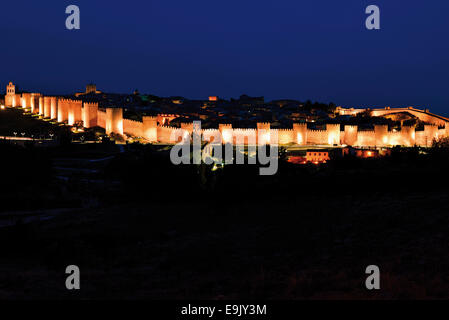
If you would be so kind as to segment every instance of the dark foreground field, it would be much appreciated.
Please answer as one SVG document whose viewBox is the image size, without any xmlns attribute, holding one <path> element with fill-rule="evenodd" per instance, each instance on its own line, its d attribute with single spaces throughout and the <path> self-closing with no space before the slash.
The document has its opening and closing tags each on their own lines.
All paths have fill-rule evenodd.
<svg viewBox="0 0 449 320">
<path fill-rule="evenodd" d="M 449 298 L 449 279 L 448 234 L 449 219 L 447 157 L 445 152 L 435 152 L 430 155 L 420 155 L 417 150 L 394 152 L 391 158 L 367 161 L 346 159 L 320 167 L 301 167 L 282 162 L 277 176 L 261 178 L 254 167 L 232 166 L 212 173 L 208 167 L 173 167 L 164 153 L 151 147 L 130 146 L 107 162 L 86 182 L 81 173 L 66 180 L 56 179 L 54 159 L 73 156 L 66 148 L 94 148 L 79 146 L 65 148 L 45 151 L 47 158 L 35 155 L 41 169 L 30 172 L 47 172 L 49 177 L 44 184 L 21 177 L 30 192 L 16 193 L 12 181 L 2 184 L 1 202 L 9 203 L 8 209 L 0 210 L 0 219 L 14 222 L 0 228 L 0 299 L 90 298 L 99 299 L 115 298 L 182 299 L 200 298 L 211 299 L 259 298 L 278 299 L 307 299 L 364 298 L 371 299 L 424 298 Z M 365 290 L 365 267 L 372 264 L 379 265 L 381 272 L 381 290 L 374 292 Z M 81 271 L 81 291 L 68 291 L 65 287 L 65 267 L 72 264 L 79 266 Z M 47 200 L 26 205 L 28 197 L 36 199 L 41 192 Z M 77 153 L 87 156 L 88 150 L 72 149 Z M 7 160 L 3 159 L 2 172 L 6 172 Z M 22 209 L 13 210 L 12 202 Z M 11 180 L 14 174 L 4 176 Z"/>
</svg>

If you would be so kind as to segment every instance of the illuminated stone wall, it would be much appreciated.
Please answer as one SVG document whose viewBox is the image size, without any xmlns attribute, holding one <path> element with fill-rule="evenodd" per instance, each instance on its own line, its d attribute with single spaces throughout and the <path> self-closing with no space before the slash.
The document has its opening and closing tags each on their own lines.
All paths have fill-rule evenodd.
<svg viewBox="0 0 449 320">
<path fill-rule="evenodd" d="M 146 139 L 151 142 L 155 142 L 158 141 L 158 134 L 157 117 L 149 116 L 143 116 L 142 119 L 142 136 Z"/>
<path fill-rule="evenodd" d="M 261 143 L 273 143 L 276 136 L 280 145 L 286 145 L 293 144 L 302 146 L 325 145 L 331 146 L 338 145 L 347 145 L 361 147 L 388 147 L 397 145 L 406 146 L 431 146 L 434 140 L 444 137 L 449 137 L 449 119 L 431 113 L 427 110 L 421 110 L 409 107 L 405 108 L 361 109 L 345 109 L 338 106 L 337 113 L 345 115 L 355 115 L 370 109 L 372 116 L 381 116 L 403 112 L 407 112 L 427 123 L 422 131 L 417 131 L 411 126 L 404 126 L 398 131 L 390 131 L 386 125 L 375 125 L 373 130 L 360 130 L 357 126 L 347 125 L 343 127 L 339 124 L 327 124 L 325 129 L 321 130 L 309 129 L 305 123 L 293 123 L 293 128 L 277 129 L 271 128 L 271 123 L 257 123 L 257 129 L 235 128 L 230 124 L 220 124 L 217 129 L 202 129 L 203 140 L 208 141 L 215 140 L 221 134 L 222 143 L 246 144 Z M 16 94 L 14 84 L 9 83 L 5 97 L 5 105 L 9 107 L 18 107 L 30 109 L 32 113 L 38 113 L 43 116 L 73 125 L 80 123 L 87 128 L 98 126 L 104 128 L 107 134 L 115 134 L 142 137 L 150 142 L 175 143 L 182 139 L 189 138 L 193 131 L 193 123 L 182 123 L 180 128 L 170 127 L 168 123 L 179 116 L 163 114 L 155 116 L 143 116 L 141 121 L 123 119 L 123 108 L 106 108 L 106 111 L 100 110 L 97 103 L 84 103 L 80 100 L 73 100 L 54 97 L 45 97 L 37 93 L 30 93 Z"/>
<path fill-rule="evenodd" d="M 328 144 L 328 131 L 326 130 L 322 130 L 308 129 L 307 132 L 307 138 L 306 143 L 301 144 L 304 145 L 309 145 L 307 144 L 317 145 Z"/>
<path fill-rule="evenodd" d="M 31 95 L 30 104 L 31 113 L 38 113 L 38 109 L 39 101 L 40 94 L 36 93 L 32 93 Z"/>
<path fill-rule="evenodd" d="M 101 110 L 98 110 L 97 117 L 97 125 L 102 128 L 106 128 L 106 112 Z"/>
<path fill-rule="evenodd" d="M 388 107 L 382 108 L 364 108 L 356 109 L 352 108 L 348 109 L 340 107 L 335 111 L 341 115 L 351 115 L 353 116 L 368 110 L 371 111 L 371 115 L 375 117 L 384 116 L 389 114 L 393 114 L 403 112 L 407 112 L 420 119 L 421 121 L 433 124 L 439 126 L 445 126 L 446 123 L 449 122 L 449 118 L 443 117 L 429 112 L 429 110 L 422 110 L 411 107 L 401 108 L 392 108 Z"/>
<path fill-rule="evenodd" d="M 42 97 L 39 97 L 39 110 L 38 114 L 43 116 L 44 114 L 44 97 L 40 96 Z"/>
<path fill-rule="evenodd" d="M 121 108 L 106 108 L 106 134 L 110 135 L 112 133 L 116 134 L 123 135 L 124 132 L 123 127 L 123 109 Z"/>
<path fill-rule="evenodd" d="M 295 143 L 299 145 L 306 145 L 308 142 L 308 133 L 307 124 L 303 123 L 295 123 L 297 124 L 293 124 L 293 128 L 295 140 Z"/>
<path fill-rule="evenodd" d="M 58 122 L 64 122 L 68 121 L 69 105 L 69 100 L 65 99 L 58 99 Z"/>
<path fill-rule="evenodd" d="M 344 131 L 342 135 L 342 144 L 351 145 L 356 145 L 358 140 L 358 126 L 350 125 L 345 125 L 344 127 Z"/>
<path fill-rule="evenodd" d="M 408 146 L 418 145 L 421 146 L 431 146 L 433 140 L 441 137 L 448 136 L 449 129 L 449 125 L 441 129 L 434 125 L 426 125 L 424 131 L 415 131 L 415 127 L 405 126 L 399 131 L 389 131 L 387 126 L 375 126 L 374 130 L 367 130 L 359 131 L 357 126 L 344 126 L 342 132 L 340 124 L 328 124 L 325 130 L 320 130 L 308 129 L 306 124 L 294 124 L 292 129 L 268 129 L 267 125 L 259 126 L 260 130 L 263 130 L 262 139 L 262 144 L 270 140 L 273 144 L 272 137 L 276 131 L 278 138 L 279 145 L 297 144 L 303 146 L 310 145 L 347 145 L 365 147 L 388 147 L 397 145 Z M 179 135 L 182 131 L 191 135 L 193 130 L 193 123 L 187 123 L 181 124 L 181 129 L 157 124 L 157 117 L 144 117 L 142 122 L 124 119 L 124 132 L 133 136 L 141 136 L 151 142 L 174 143 L 178 141 L 172 137 L 175 132 Z M 205 141 L 210 141 L 210 137 L 220 133 L 222 138 L 223 143 L 245 144 L 258 142 L 259 131 L 256 129 L 238 128 L 234 128 L 229 124 L 220 124 L 218 129 L 205 129 L 201 131 Z M 105 127 L 100 121 L 99 126 Z"/>
<path fill-rule="evenodd" d="M 82 113 L 82 117 L 83 125 L 85 128 L 89 128 L 97 126 L 98 120 L 98 103 L 85 103 L 83 104 Z"/>
<path fill-rule="evenodd" d="M 23 93 L 21 98 L 22 104 L 21 104 L 23 108 L 30 109 L 31 107 L 31 97 L 32 97 L 31 93 Z"/>
<path fill-rule="evenodd" d="M 125 134 L 129 136 L 142 137 L 143 137 L 143 122 L 127 119 L 123 119 L 123 124 L 124 128 L 123 129 Z"/>
<path fill-rule="evenodd" d="M 203 140 L 207 142 L 222 143 L 222 140 L 220 132 L 218 129 L 204 129 L 203 131 L 202 129 Z"/>
<path fill-rule="evenodd" d="M 295 135 L 295 131 L 292 129 L 280 129 L 279 128 L 278 133 L 279 144 L 285 145 L 288 144 L 296 143 Z"/>
<path fill-rule="evenodd" d="M 173 136 L 175 128 L 167 126 L 157 126 L 156 133 L 152 127 L 146 127 L 145 132 L 145 138 L 149 140 L 150 141 L 158 141 L 164 143 L 175 143 L 178 141 Z M 148 130 L 151 129 L 153 130 Z"/>
<path fill-rule="evenodd" d="M 44 111 L 43 113 L 45 118 L 50 118 L 51 112 L 51 98 L 46 96 L 45 98 L 44 96 Z"/>
<path fill-rule="evenodd" d="M 68 100 L 68 125 L 73 125 L 82 121 L 83 120 L 82 115 L 82 101 L 80 100 Z"/>
<path fill-rule="evenodd" d="M 58 98 L 56 97 L 51 97 L 50 102 L 50 118 L 53 119 L 57 119 L 58 117 Z"/>
</svg>

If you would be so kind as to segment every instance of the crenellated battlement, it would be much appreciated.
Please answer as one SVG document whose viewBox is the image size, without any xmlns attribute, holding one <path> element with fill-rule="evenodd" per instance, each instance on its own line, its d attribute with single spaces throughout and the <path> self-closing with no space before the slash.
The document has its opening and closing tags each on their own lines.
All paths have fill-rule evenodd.
<svg viewBox="0 0 449 320">
<path fill-rule="evenodd" d="M 234 128 L 233 131 L 236 132 L 254 132 L 255 134 L 256 130 L 257 129 L 245 128 Z"/>
<path fill-rule="evenodd" d="M 387 125 L 374 125 L 374 129 L 362 130 L 356 125 L 344 125 L 343 131 L 339 123 L 326 124 L 325 129 L 309 129 L 307 123 L 294 123 L 292 128 L 271 128 L 271 122 L 256 122 L 256 128 L 233 128 L 232 124 L 228 123 L 219 124 L 217 128 L 202 129 L 201 133 L 205 138 L 221 134 L 223 143 L 253 143 L 255 138 L 260 143 L 274 143 L 274 136 L 279 144 L 316 145 L 348 145 L 364 147 L 386 147 L 398 145 L 407 146 L 431 146 L 434 140 L 449 136 L 449 119 L 430 113 L 428 109 L 421 110 L 413 107 L 393 108 L 387 106 L 382 108 L 347 109 L 337 106 L 337 113 L 347 115 L 355 115 L 359 113 L 369 111 L 373 117 L 381 116 L 403 112 L 407 112 L 427 123 L 422 131 L 416 131 L 415 126 L 404 126 L 398 131 L 394 130 L 390 131 Z M 108 135 L 112 133 L 121 135 L 125 132 L 132 136 L 141 136 L 150 142 L 176 143 L 172 138 L 172 134 L 192 134 L 194 127 L 193 122 L 181 123 L 181 128 L 172 127 L 168 123 L 181 116 L 174 114 L 159 114 L 155 116 L 142 116 L 142 121 L 123 118 L 123 108 L 107 108 L 100 110 L 97 102 L 83 102 L 82 100 L 55 96 L 45 96 L 39 93 L 27 93 L 17 94 L 13 83 L 8 83 L 5 104 L 9 107 L 16 107 L 29 108 L 32 113 L 37 113 L 46 118 L 55 119 L 59 122 L 71 125 L 80 124 L 87 128 L 97 126 L 105 128 Z"/>
<path fill-rule="evenodd" d="M 217 132 L 218 130 L 219 129 L 207 128 L 206 129 L 202 129 L 202 132 Z"/>
<path fill-rule="evenodd" d="M 319 129 L 308 129 L 308 132 L 312 134 L 317 133 L 327 133 L 327 130 Z"/>
<path fill-rule="evenodd" d="M 275 130 L 289 132 L 294 132 L 294 130 L 292 129 L 287 129 L 289 128 L 285 129 L 272 129 L 270 130 Z"/>
<path fill-rule="evenodd" d="M 84 102 L 84 106 L 91 106 L 96 107 L 94 106 L 98 107 L 98 103 L 94 102 Z"/>
</svg>

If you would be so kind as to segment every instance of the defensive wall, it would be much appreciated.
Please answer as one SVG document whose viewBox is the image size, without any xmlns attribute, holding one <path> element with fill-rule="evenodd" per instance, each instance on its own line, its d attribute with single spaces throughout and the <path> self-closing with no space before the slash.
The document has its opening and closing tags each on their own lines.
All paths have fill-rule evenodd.
<svg viewBox="0 0 449 320">
<path fill-rule="evenodd" d="M 387 125 L 374 125 L 373 130 L 361 130 L 356 126 L 352 125 L 328 124 L 322 129 L 309 129 L 305 123 L 295 123 L 292 128 L 282 129 L 272 129 L 270 123 L 257 123 L 257 129 L 235 128 L 230 124 L 220 124 L 218 128 L 201 130 L 201 134 L 204 141 L 210 141 L 235 144 L 278 143 L 282 145 L 330 145 L 334 146 L 347 145 L 363 147 L 417 146 L 429 147 L 435 139 L 449 136 L 449 119 L 431 113 L 427 110 L 422 110 L 410 107 L 406 108 L 358 109 L 345 109 L 340 107 L 336 110 L 343 115 L 354 115 L 369 110 L 372 116 L 381 116 L 403 112 L 407 112 L 427 123 L 423 130 L 417 131 L 414 126 L 403 126 L 399 131 L 389 130 Z M 157 142 L 171 144 L 190 138 L 194 130 L 193 123 L 182 123 L 180 128 L 169 126 L 169 122 L 177 117 L 173 115 L 142 116 L 142 122 L 123 118 L 123 108 L 110 108 L 100 109 L 97 103 L 84 102 L 81 100 L 50 96 L 44 96 L 38 93 L 30 93 L 16 94 L 14 85 L 9 82 L 5 99 L 5 106 L 10 107 L 24 108 L 45 118 L 51 119 L 71 126 L 78 125 L 86 128 L 99 127 L 104 128 L 107 134 L 115 134 L 142 138 L 149 142 Z"/>
</svg>

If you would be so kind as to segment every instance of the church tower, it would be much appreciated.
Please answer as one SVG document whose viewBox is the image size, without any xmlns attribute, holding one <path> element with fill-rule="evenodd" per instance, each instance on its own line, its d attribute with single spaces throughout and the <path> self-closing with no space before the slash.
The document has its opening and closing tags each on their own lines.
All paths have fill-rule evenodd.
<svg viewBox="0 0 449 320">
<path fill-rule="evenodd" d="M 15 99 L 16 101 L 15 85 L 11 82 L 9 82 L 6 89 L 5 104 L 6 106 L 11 107 L 15 107 L 17 103 L 16 103 Z"/>
<path fill-rule="evenodd" d="M 11 82 L 10 81 L 7 87 L 7 95 L 15 95 L 15 85 Z"/>
</svg>

